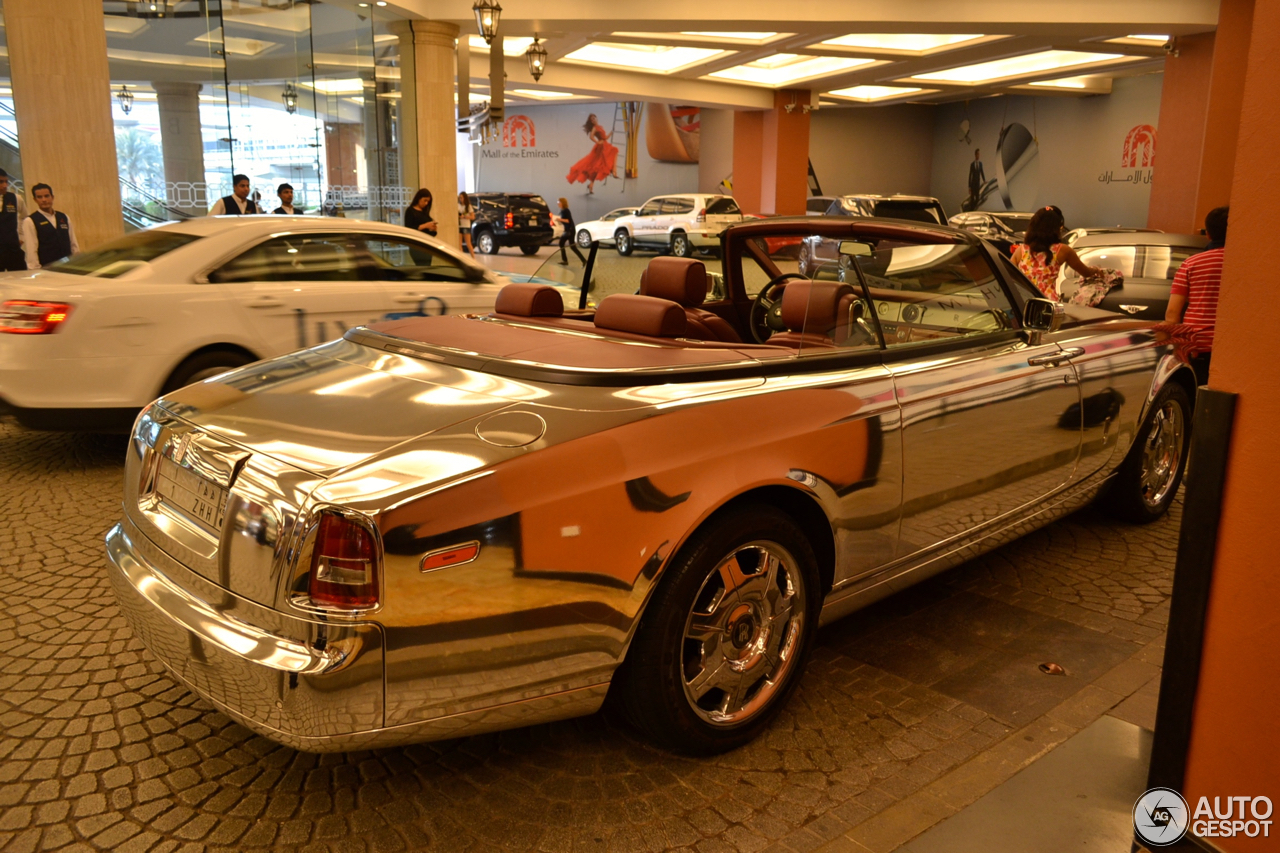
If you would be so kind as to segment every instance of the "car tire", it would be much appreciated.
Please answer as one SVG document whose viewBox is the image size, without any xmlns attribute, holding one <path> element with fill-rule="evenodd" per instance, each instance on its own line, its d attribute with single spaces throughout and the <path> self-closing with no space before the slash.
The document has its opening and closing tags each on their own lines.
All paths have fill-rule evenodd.
<svg viewBox="0 0 1280 853">
<path fill-rule="evenodd" d="M 578 246 L 583 249 L 589 248 L 592 241 L 591 233 L 584 229 L 579 229 L 576 235 L 576 241 Z"/>
<path fill-rule="evenodd" d="M 493 234 L 490 230 L 485 229 L 480 231 L 476 236 L 475 242 L 475 246 L 477 250 L 485 254 L 497 254 L 499 247 Z"/>
<path fill-rule="evenodd" d="M 674 232 L 670 239 L 670 252 L 673 256 L 681 258 L 687 258 L 693 256 L 693 247 L 687 235 L 683 232 Z"/>
<path fill-rule="evenodd" d="M 811 251 L 807 241 L 802 242 L 797 255 L 797 271 L 800 275 L 811 278 L 809 269 L 810 265 L 810 255 Z"/>
<path fill-rule="evenodd" d="M 251 363 L 255 359 L 243 353 L 229 350 L 216 350 L 196 354 L 187 358 L 174 370 L 162 386 L 161 394 L 167 394 L 191 384 L 199 382 L 235 368 Z"/>
<path fill-rule="evenodd" d="M 856 274 L 852 271 L 851 267 L 852 261 L 847 255 L 840 255 L 837 265 L 836 277 L 838 282 L 842 283 L 857 284 Z"/>
<path fill-rule="evenodd" d="M 618 229 L 615 233 L 615 246 L 619 255 L 625 256 L 629 256 L 633 253 L 634 249 L 631 234 L 625 229 Z"/>
<path fill-rule="evenodd" d="M 1160 390 L 1152 402 L 1126 458 L 1120 467 L 1106 495 L 1105 502 L 1114 514 L 1130 522 L 1142 524 L 1153 522 L 1163 516 L 1174 499 L 1184 473 L 1189 446 L 1192 409 L 1189 394 L 1179 383 L 1171 381 Z"/>
<path fill-rule="evenodd" d="M 533 246 L 521 246 L 520 249 L 523 254 L 527 256 L 531 256 L 536 254 L 539 250 L 540 246 L 535 245 Z"/>
<path fill-rule="evenodd" d="M 650 739 L 667 748 L 687 754 L 714 754 L 739 747 L 756 737 L 777 715 L 798 683 L 816 634 L 821 595 L 815 556 L 805 534 L 788 515 L 773 507 L 755 504 L 714 516 L 674 557 L 642 617 L 621 674 L 616 701 L 629 721 Z M 720 662 L 713 672 L 705 663 L 709 656 Z"/>
</svg>

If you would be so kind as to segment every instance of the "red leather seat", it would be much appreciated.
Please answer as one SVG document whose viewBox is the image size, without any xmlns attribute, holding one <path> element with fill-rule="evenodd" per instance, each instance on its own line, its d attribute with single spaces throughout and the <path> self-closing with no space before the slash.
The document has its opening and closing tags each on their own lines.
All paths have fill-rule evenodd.
<svg viewBox="0 0 1280 853">
<path fill-rule="evenodd" d="M 772 335 L 766 343 L 798 348 L 836 348 L 848 338 L 852 327 L 852 308 L 858 301 L 858 295 L 850 285 L 835 282 L 793 281 L 786 285 L 782 297 L 781 318 L 789 331 Z"/>
<path fill-rule="evenodd" d="M 494 314 L 518 317 L 562 317 L 564 310 L 563 299 L 558 291 L 550 286 L 531 283 L 511 283 L 501 289 L 496 297 Z"/>
<path fill-rule="evenodd" d="M 687 258 L 659 257 L 651 261 L 641 276 L 640 294 L 672 301 L 684 308 L 687 322 L 685 337 L 698 340 L 732 343 L 742 343 L 742 339 L 729 323 L 717 315 L 700 307 L 704 303 L 707 290 L 707 275 L 705 266 L 702 262 Z"/>
<path fill-rule="evenodd" d="M 687 333 L 685 313 L 680 306 L 671 301 L 642 295 L 624 294 L 612 294 L 601 301 L 595 313 L 594 324 L 596 328 L 617 331 L 650 337 L 671 338 L 685 337 Z"/>
</svg>

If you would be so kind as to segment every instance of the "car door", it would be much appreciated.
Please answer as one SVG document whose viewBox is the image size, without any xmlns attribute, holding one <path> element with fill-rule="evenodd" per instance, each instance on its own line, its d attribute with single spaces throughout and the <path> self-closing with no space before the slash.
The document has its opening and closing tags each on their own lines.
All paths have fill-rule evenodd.
<svg viewBox="0 0 1280 853">
<path fill-rule="evenodd" d="M 361 237 L 357 234 L 308 232 L 273 237 L 255 245 L 208 275 L 242 308 L 242 316 L 264 345 L 264 355 L 280 354 L 340 337 L 348 328 L 378 320 L 391 311 L 393 304 L 383 283 L 373 274 L 374 264 Z"/>
<path fill-rule="evenodd" d="M 450 313 L 468 313 L 492 310 L 500 285 L 485 281 L 484 270 L 427 243 L 380 234 L 366 234 L 365 245 L 373 262 L 371 277 L 381 282 L 388 291 L 393 314 L 409 314 L 436 315 Z"/>
<path fill-rule="evenodd" d="M 655 235 L 661 219 L 661 210 L 664 199 L 658 198 L 647 201 L 638 212 L 631 224 L 634 242 L 650 243 L 657 240 Z"/>
<path fill-rule="evenodd" d="M 898 556 L 902 557 L 943 545 L 985 524 L 1041 500 L 1070 481 L 1081 449 L 1080 390 L 1070 358 L 1083 352 L 1049 343 L 1032 343 L 1029 335 L 1018 330 L 1020 319 L 1011 295 L 993 270 L 983 248 L 963 244 L 913 245 L 880 239 L 869 254 L 854 259 L 853 265 L 866 289 L 885 345 L 884 360 L 893 378 L 902 418 L 903 504 Z"/>
</svg>

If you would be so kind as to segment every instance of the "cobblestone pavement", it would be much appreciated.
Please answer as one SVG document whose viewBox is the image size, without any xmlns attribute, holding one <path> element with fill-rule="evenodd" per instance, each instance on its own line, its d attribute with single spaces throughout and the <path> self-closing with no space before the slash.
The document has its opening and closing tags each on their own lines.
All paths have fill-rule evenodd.
<svg viewBox="0 0 1280 853">
<path fill-rule="evenodd" d="M 702 853 L 775 849 L 892 849 L 864 833 L 865 848 L 848 839 L 991 752 L 1051 748 L 1079 721 L 1085 698 L 1098 715 L 1152 679 L 1170 590 L 1178 507 L 1169 519 L 1140 529 L 1111 522 L 1093 509 L 1071 517 L 825 629 L 809 671 L 780 721 L 756 743 L 729 755 L 699 761 L 665 755 L 603 716 L 409 748 L 313 757 L 256 737 L 166 678 L 120 617 L 104 573 L 103 534 L 119 515 L 124 439 L 32 433 L 0 423 L 0 850 L 620 851 L 690 848 Z M 1068 678 L 1051 678 L 1034 672 L 1035 661 L 1063 660 Z M 1049 748 L 1023 732 L 1052 732 Z"/>
</svg>

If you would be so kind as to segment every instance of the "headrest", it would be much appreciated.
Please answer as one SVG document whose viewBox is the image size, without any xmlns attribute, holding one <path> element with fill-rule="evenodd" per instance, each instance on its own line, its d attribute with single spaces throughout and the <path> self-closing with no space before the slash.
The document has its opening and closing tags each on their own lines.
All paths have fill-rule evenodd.
<svg viewBox="0 0 1280 853">
<path fill-rule="evenodd" d="M 686 315 L 682 307 L 671 301 L 648 296 L 627 294 L 614 294 L 604 298 L 597 307 L 593 323 L 598 328 L 649 336 L 674 338 L 684 336 L 686 329 Z"/>
<path fill-rule="evenodd" d="M 846 296 L 853 296 L 855 292 L 850 285 L 836 282 L 793 281 L 786 284 L 782 299 L 781 318 L 789 330 L 799 332 L 828 333 L 837 326 L 840 300 Z"/>
<path fill-rule="evenodd" d="M 495 313 L 527 317 L 561 317 L 564 311 L 564 304 L 560 293 L 551 286 L 525 282 L 508 284 L 500 290 L 497 296 L 494 309 Z"/>
<path fill-rule="evenodd" d="M 707 276 L 705 266 L 702 262 L 687 258 L 657 257 L 651 261 L 641 276 L 640 294 L 673 301 L 684 307 L 695 307 L 703 304 L 707 291 Z"/>
</svg>

